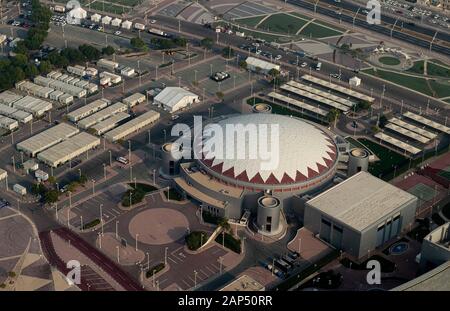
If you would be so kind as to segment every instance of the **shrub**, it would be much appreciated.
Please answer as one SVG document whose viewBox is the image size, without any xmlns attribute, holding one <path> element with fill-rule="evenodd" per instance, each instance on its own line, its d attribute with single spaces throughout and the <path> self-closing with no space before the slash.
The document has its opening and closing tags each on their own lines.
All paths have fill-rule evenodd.
<svg viewBox="0 0 450 311">
<path fill-rule="evenodd" d="M 165 264 L 161 262 L 154 266 L 146 272 L 146 277 L 149 278 L 161 271 L 165 268 Z"/>
<path fill-rule="evenodd" d="M 206 232 L 200 231 L 193 231 L 185 237 L 186 243 L 188 247 L 189 250 L 196 250 L 200 248 L 202 244 L 206 242 L 208 237 Z"/>
</svg>

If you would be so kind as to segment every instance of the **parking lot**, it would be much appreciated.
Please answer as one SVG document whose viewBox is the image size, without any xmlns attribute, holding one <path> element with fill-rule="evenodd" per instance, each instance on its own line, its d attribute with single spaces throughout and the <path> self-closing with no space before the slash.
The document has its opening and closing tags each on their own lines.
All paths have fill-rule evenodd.
<svg viewBox="0 0 450 311">
<path fill-rule="evenodd" d="M 218 92 L 225 92 L 236 87 L 240 87 L 244 83 L 248 81 L 248 73 L 239 70 L 235 67 L 231 66 L 234 59 L 230 61 L 229 66 L 227 66 L 227 62 L 221 58 L 215 58 L 208 62 L 199 64 L 182 71 L 176 73 L 177 76 L 187 83 L 193 83 L 197 79 L 199 89 L 205 89 L 205 95 L 214 95 Z M 211 79 L 211 75 L 220 71 L 224 71 L 230 74 L 229 78 L 220 82 L 217 82 Z"/>
<path fill-rule="evenodd" d="M 81 228 L 81 215 L 83 218 L 83 225 L 100 218 L 100 207 L 101 205 L 104 222 L 105 224 L 115 219 L 124 212 L 117 206 L 121 201 L 122 195 L 126 190 L 126 186 L 123 184 L 114 184 L 104 191 L 85 201 L 83 201 L 70 209 L 71 217 L 70 224 L 77 228 Z M 66 200 L 63 204 L 64 210 L 60 210 L 61 216 L 67 219 L 67 208 L 70 203 Z"/>
</svg>

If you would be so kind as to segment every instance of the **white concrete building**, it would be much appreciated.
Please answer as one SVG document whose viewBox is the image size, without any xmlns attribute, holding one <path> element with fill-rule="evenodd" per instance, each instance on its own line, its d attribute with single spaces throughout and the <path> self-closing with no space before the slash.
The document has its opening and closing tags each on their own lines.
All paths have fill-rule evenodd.
<svg viewBox="0 0 450 311">
<path fill-rule="evenodd" d="M 171 113 L 172 113 L 196 103 L 199 102 L 199 96 L 191 92 L 179 87 L 167 87 L 157 95 L 154 99 L 154 104 L 158 105 Z"/>
<path fill-rule="evenodd" d="M 130 115 L 124 112 L 119 112 L 104 120 L 98 123 L 91 127 L 91 130 L 97 135 L 102 135 L 102 134 L 111 130 L 119 125 L 119 123 L 125 120 L 130 117 Z"/>
<path fill-rule="evenodd" d="M 125 68 L 121 69 L 120 74 L 124 76 L 129 77 L 133 76 L 135 73 L 135 69 L 130 67 L 123 67 Z"/>
<path fill-rule="evenodd" d="M 305 228 L 339 250 L 344 251 L 357 258 L 362 258 L 385 243 L 397 237 L 400 233 L 414 224 L 418 198 L 413 195 L 367 173 L 362 171 L 320 194 L 305 203 L 304 224 Z"/>
<path fill-rule="evenodd" d="M 94 125 L 99 122 L 100 122 L 117 113 L 127 111 L 128 107 L 124 104 L 120 102 L 118 102 L 107 107 L 83 119 L 78 122 L 78 126 L 83 129 L 86 129 Z"/>
<path fill-rule="evenodd" d="M 122 77 L 118 75 L 105 71 L 104 71 L 100 73 L 99 77 L 102 78 L 106 78 L 104 77 L 110 78 L 110 82 L 114 84 L 120 83 L 122 81 Z"/>
</svg>

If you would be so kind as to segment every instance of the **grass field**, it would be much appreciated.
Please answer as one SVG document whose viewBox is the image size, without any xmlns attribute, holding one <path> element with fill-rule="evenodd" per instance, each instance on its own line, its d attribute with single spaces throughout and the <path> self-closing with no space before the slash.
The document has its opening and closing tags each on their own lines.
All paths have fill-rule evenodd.
<svg viewBox="0 0 450 311">
<path fill-rule="evenodd" d="M 317 24 L 328 27 L 332 29 L 336 30 L 342 33 L 346 31 L 344 28 L 336 27 L 336 26 L 323 21 L 317 20 L 315 20 L 314 23 Z"/>
<path fill-rule="evenodd" d="M 258 27 L 259 29 L 268 31 L 281 33 L 290 35 L 294 35 L 300 28 L 308 22 L 308 20 L 305 20 L 282 13 L 272 15 L 262 22 Z"/>
<path fill-rule="evenodd" d="M 319 38 L 334 36 L 340 35 L 343 33 L 342 32 L 325 27 L 315 23 L 311 23 L 302 30 L 300 34 L 306 37 Z"/>
<path fill-rule="evenodd" d="M 450 84 L 448 83 L 442 83 L 435 81 L 431 81 L 430 79 L 429 83 L 431 87 L 436 93 L 436 97 L 438 97 L 438 98 L 450 96 Z"/>
<path fill-rule="evenodd" d="M 323 125 L 327 125 L 329 123 L 324 122 L 324 120 L 315 118 L 315 117 L 305 114 L 304 114 L 299 111 L 290 109 L 284 106 L 269 102 L 270 101 L 263 100 L 259 98 L 250 98 L 246 101 L 248 105 L 252 105 L 258 103 L 265 103 L 271 106 L 272 108 L 272 112 L 275 114 L 285 115 L 292 116 L 305 119 L 319 123 Z"/>
<path fill-rule="evenodd" d="M 385 65 L 391 66 L 395 66 L 400 64 L 400 60 L 398 58 L 389 56 L 384 56 L 379 58 L 379 62 Z"/>
<path fill-rule="evenodd" d="M 132 8 L 127 8 L 125 7 L 107 3 L 105 2 L 104 6 L 103 7 L 103 3 L 99 2 L 94 2 L 96 3 L 92 3 L 90 7 L 95 10 L 111 13 L 117 14 L 121 14 L 129 11 Z M 103 9 L 104 7 L 104 11 Z"/>
<path fill-rule="evenodd" d="M 254 27 L 266 16 L 255 16 L 257 17 L 253 17 L 237 19 L 236 20 L 237 23 L 246 25 L 250 27 Z"/>
<path fill-rule="evenodd" d="M 378 69 L 375 73 L 375 69 L 367 69 L 362 71 L 366 73 L 397 84 L 406 87 L 424 94 L 432 96 L 432 92 L 428 86 L 424 78 L 414 77 L 392 72 L 382 70 Z"/>
<path fill-rule="evenodd" d="M 450 69 L 433 63 L 429 62 L 427 64 L 427 74 L 431 76 L 436 76 L 446 78 L 450 78 Z"/>
<path fill-rule="evenodd" d="M 369 172 L 377 177 L 382 177 L 391 173 L 393 173 L 395 166 L 399 167 L 408 162 L 407 158 L 395 152 L 372 141 L 367 139 L 358 139 L 358 141 L 365 145 L 368 148 L 381 160 L 371 163 L 369 167 Z"/>
<path fill-rule="evenodd" d="M 424 72 L 424 61 L 422 60 L 420 61 L 418 61 L 414 62 L 413 66 L 407 70 L 405 71 L 418 74 L 423 74 Z"/>
</svg>

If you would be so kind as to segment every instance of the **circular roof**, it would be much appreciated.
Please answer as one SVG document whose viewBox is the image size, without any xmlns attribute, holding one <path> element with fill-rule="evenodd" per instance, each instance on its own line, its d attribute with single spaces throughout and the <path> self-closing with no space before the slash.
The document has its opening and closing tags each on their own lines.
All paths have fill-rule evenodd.
<svg viewBox="0 0 450 311">
<path fill-rule="evenodd" d="M 226 177 L 255 184 L 267 185 L 274 184 L 290 184 L 303 182 L 323 174 L 332 168 L 337 160 L 337 150 L 334 141 L 328 134 L 318 127 L 306 121 L 286 116 L 274 114 L 246 114 L 224 119 L 215 124 L 209 124 L 205 127 L 203 135 L 203 152 L 200 162 L 213 171 Z M 223 141 L 223 150 L 217 149 L 213 143 Z M 215 134 L 219 129 L 223 138 Z M 250 150 L 254 150 L 253 154 Z"/>
</svg>

